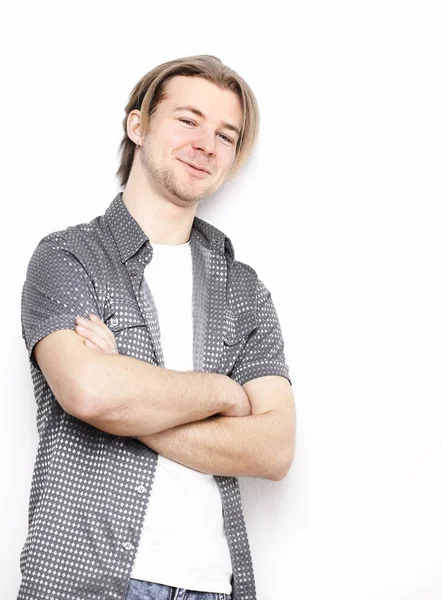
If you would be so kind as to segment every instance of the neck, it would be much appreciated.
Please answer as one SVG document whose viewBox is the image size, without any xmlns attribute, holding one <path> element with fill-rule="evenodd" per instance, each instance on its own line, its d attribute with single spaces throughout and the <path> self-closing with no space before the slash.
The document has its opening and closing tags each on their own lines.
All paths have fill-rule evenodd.
<svg viewBox="0 0 442 600">
<path fill-rule="evenodd" d="M 122 196 L 122 200 L 132 216 L 138 223 L 152 243 L 174 245 L 186 243 L 190 238 L 192 226 L 198 203 L 186 204 L 178 198 L 165 195 L 164 190 L 155 187 L 155 182 L 148 179 L 144 173 L 136 173 L 133 168 Z"/>
</svg>

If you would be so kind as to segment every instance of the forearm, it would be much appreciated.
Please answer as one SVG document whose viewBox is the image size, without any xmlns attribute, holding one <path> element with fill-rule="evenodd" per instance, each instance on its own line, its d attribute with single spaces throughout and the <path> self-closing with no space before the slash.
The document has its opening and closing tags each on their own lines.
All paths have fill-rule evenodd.
<svg viewBox="0 0 442 600">
<path fill-rule="evenodd" d="M 225 476 L 259 477 L 268 479 L 277 480 L 282 469 L 283 448 L 278 452 L 281 442 L 277 433 L 280 429 L 277 421 L 280 417 L 272 412 L 242 417 L 214 416 L 198 422 L 185 424 L 165 431 L 145 436 L 136 436 L 140 441 L 162 455 L 188 467 L 209 474 Z"/>
<path fill-rule="evenodd" d="M 225 375 L 193 371 L 183 372 L 167 369 L 128 356 L 104 354 L 98 354 L 91 363 L 85 376 L 90 383 L 89 390 L 90 400 L 88 404 L 90 410 L 83 420 L 106 432 L 123 436 L 134 436 L 158 432 L 187 423 L 201 420 L 225 410 L 231 405 L 234 390 L 231 379 Z"/>
</svg>

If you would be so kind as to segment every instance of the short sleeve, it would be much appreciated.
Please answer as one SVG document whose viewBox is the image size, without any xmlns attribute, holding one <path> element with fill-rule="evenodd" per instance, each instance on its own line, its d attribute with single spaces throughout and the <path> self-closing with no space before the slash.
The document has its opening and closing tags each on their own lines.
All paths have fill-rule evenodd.
<svg viewBox="0 0 442 600">
<path fill-rule="evenodd" d="M 90 313 L 100 316 L 99 305 L 93 283 L 84 267 L 71 251 L 67 249 L 64 242 L 59 238 L 52 239 L 44 238 L 39 243 L 33 253 L 29 262 L 21 297 L 21 314 L 22 334 L 27 350 L 29 359 L 34 367 L 40 370 L 32 352 L 35 345 L 38 341 L 53 331 L 65 329 L 75 329 L 77 316 L 89 317 Z"/>
<path fill-rule="evenodd" d="M 242 385 L 251 379 L 269 375 L 277 375 L 285 377 L 292 384 L 288 366 L 285 359 L 284 344 L 279 321 L 271 295 L 262 281 L 258 278 L 257 287 L 257 327 L 251 334 L 236 360 L 230 377 Z"/>
</svg>

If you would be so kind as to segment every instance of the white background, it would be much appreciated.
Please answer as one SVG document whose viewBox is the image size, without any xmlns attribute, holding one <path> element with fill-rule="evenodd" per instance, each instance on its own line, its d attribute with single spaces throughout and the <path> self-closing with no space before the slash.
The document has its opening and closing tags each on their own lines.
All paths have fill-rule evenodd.
<svg viewBox="0 0 442 600">
<path fill-rule="evenodd" d="M 20 323 L 20 295 L 30 254 L 45 234 L 101 215 L 119 190 L 114 176 L 127 96 L 140 77 L 160 62 L 195 54 L 215 54 L 244 77 L 257 95 L 263 125 L 256 149 L 245 170 L 197 212 L 232 238 L 238 260 L 251 264 L 271 291 L 281 322 L 297 405 L 297 452 L 291 471 L 285 480 L 241 479 L 241 487 L 255 568 L 258 600 L 400 600 L 442 599 L 441 373 L 442 337 L 441 215 L 442 101 L 442 9 L 438 1 L 272 1 L 267 7 L 250 2 L 29 2 L 10 0 L 2 5 L 0 20 L 0 50 L 2 58 L 1 243 L 2 271 L 1 426 L 1 599 L 15 599 L 20 579 L 19 556 L 26 535 L 28 498 L 37 443 L 34 395 Z"/>
</svg>

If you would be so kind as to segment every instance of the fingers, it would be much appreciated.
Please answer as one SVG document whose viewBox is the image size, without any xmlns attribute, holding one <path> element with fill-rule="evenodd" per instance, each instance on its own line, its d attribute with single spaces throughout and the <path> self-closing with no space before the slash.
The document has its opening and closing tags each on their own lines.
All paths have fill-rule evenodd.
<svg viewBox="0 0 442 600">
<path fill-rule="evenodd" d="M 108 333 L 99 325 L 101 324 L 105 327 L 108 332 L 107 328 L 97 316 L 95 320 L 89 319 L 85 319 L 79 316 L 77 319 L 79 326 L 84 328 L 87 330 L 91 330 L 96 336 L 100 336 L 103 340 L 107 342 L 109 338 Z"/>
<path fill-rule="evenodd" d="M 75 328 L 77 333 L 86 339 L 86 345 L 94 350 L 105 353 L 118 353 L 115 340 L 113 334 L 101 320 L 95 315 L 91 313 L 90 320 L 88 320 L 78 316 L 76 320 L 78 324 Z"/>
<path fill-rule="evenodd" d="M 101 352 L 101 349 L 95 344 L 89 340 L 87 339 L 85 339 L 84 343 L 93 350 L 97 352 Z"/>
<path fill-rule="evenodd" d="M 79 325 L 80 326 L 92 331 L 99 336 L 105 341 L 113 346 L 115 344 L 115 340 L 113 334 L 107 326 L 95 315 L 92 312 L 89 320 L 79 317 L 76 319 Z"/>
<path fill-rule="evenodd" d="M 105 338 L 110 340 L 110 343 L 113 348 L 115 345 L 115 340 L 114 336 L 112 332 L 99 317 L 98 318 L 95 314 L 91 313 L 90 316 L 90 322 L 95 323 L 99 328 L 99 332 L 104 334 Z"/>
<path fill-rule="evenodd" d="M 101 351 L 105 352 L 107 347 L 109 344 L 107 340 L 103 339 L 103 337 L 99 335 L 96 331 L 89 327 L 85 327 L 81 325 L 77 325 L 74 330 L 80 335 L 98 347 Z"/>
</svg>

